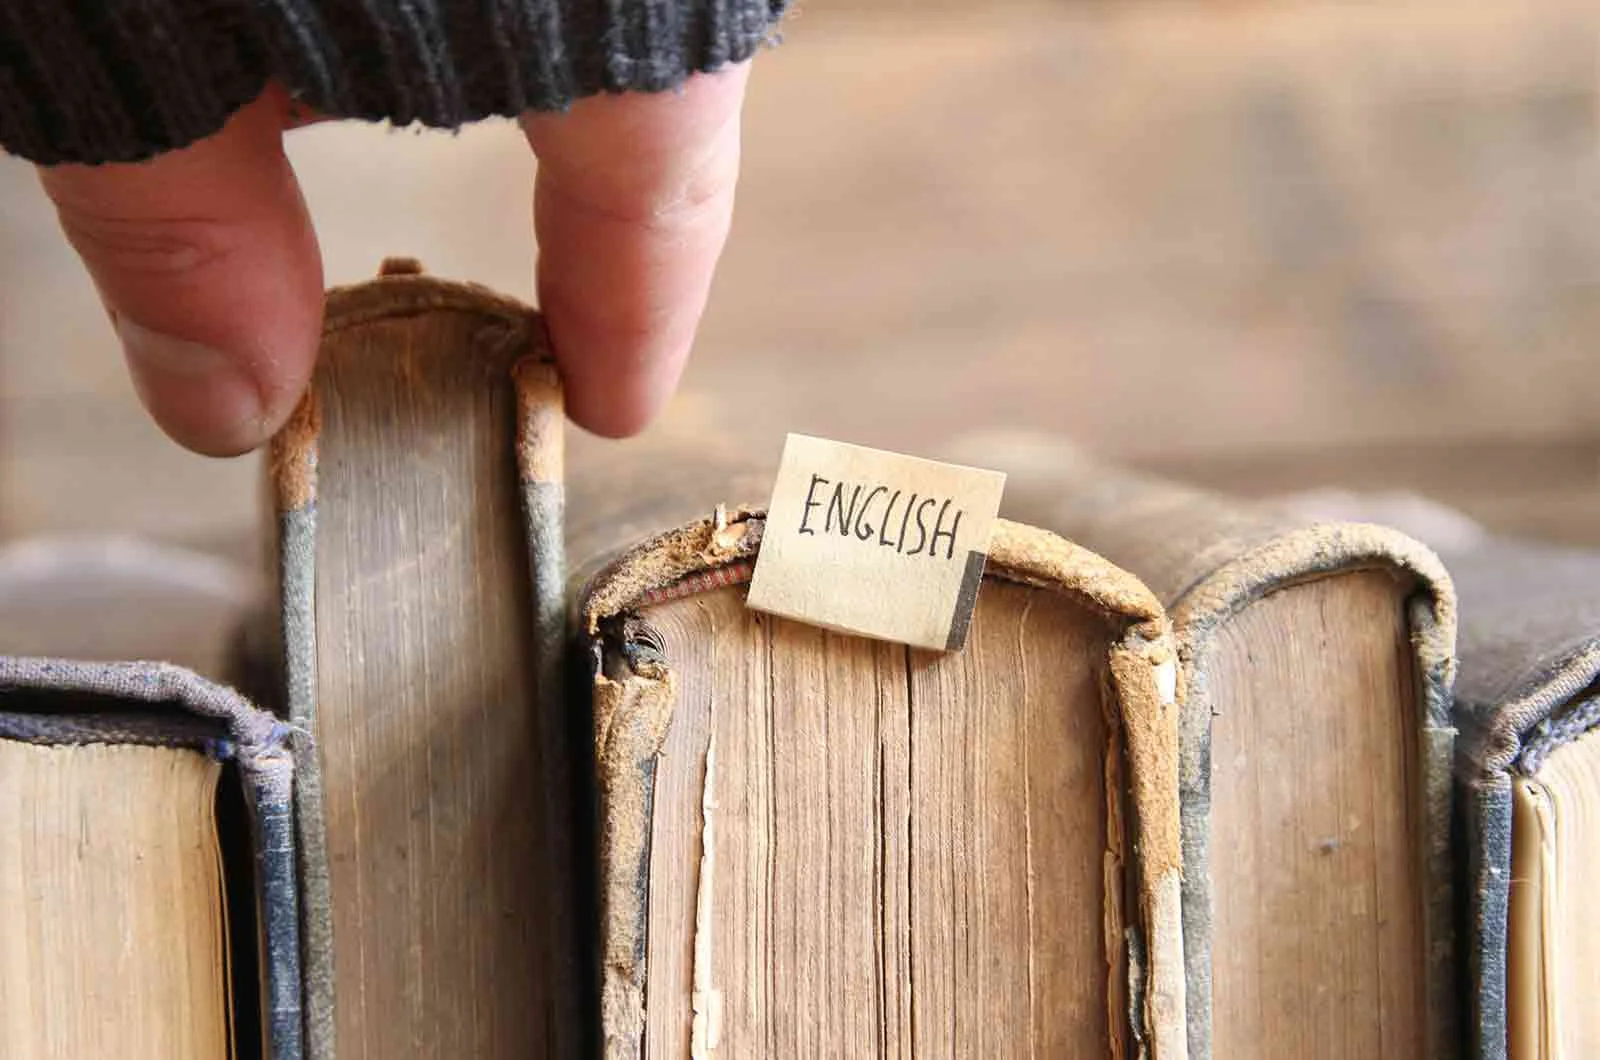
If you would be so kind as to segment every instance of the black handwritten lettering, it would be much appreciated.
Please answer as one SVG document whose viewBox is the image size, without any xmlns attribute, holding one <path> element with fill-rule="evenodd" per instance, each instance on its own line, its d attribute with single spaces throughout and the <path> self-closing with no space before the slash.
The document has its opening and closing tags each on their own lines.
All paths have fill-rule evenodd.
<svg viewBox="0 0 1600 1060">
<path fill-rule="evenodd" d="M 928 541 L 928 529 L 924 517 L 924 511 L 938 502 L 935 498 L 926 498 L 917 505 L 915 517 L 916 526 L 919 533 L 919 538 L 916 546 L 905 554 L 912 556 L 920 554 Z"/>
<path fill-rule="evenodd" d="M 890 498 L 883 521 L 880 525 L 878 543 L 881 547 L 890 547 L 891 544 L 884 535 L 891 520 L 895 505 L 899 499 L 902 491 L 897 489 Z"/>
<path fill-rule="evenodd" d="M 896 552 L 904 552 L 906 532 L 912 512 L 917 503 L 918 494 L 914 492 L 909 500 L 902 516 L 896 548 Z"/>
<path fill-rule="evenodd" d="M 887 487 L 880 485 L 873 488 L 862 502 L 861 509 L 856 519 L 855 533 L 858 539 L 863 541 L 870 540 L 877 530 L 866 521 L 868 509 L 878 495 L 887 492 Z"/>
<path fill-rule="evenodd" d="M 837 481 L 831 494 L 825 514 L 824 533 L 832 533 L 836 518 L 839 524 L 841 533 L 848 533 L 844 512 L 844 492 L 847 484 Z"/>
<path fill-rule="evenodd" d="M 815 535 L 815 529 L 807 527 L 810 511 L 813 507 L 821 506 L 822 502 L 813 499 L 818 484 L 826 484 L 831 481 L 813 473 L 806 497 L 801 524 L 798 533 L 804 535 Z"/>
<path fill-rule="evenodd" d="M 943 529 L 945 517 L 951 505 L 951 501 L 946 499 L 941 507 L 930 542 L 929 549 L 930 555 L 936 551 L 938 540 L 943 537 L 948 539 L 946 559 L 953 558 L 955 539 L 962 513 L 960 509 L 956 510 L 955 517 L 947 531 Z"/>
<path fill-rule="evenodd" d="M 848 537 L 851 531 L 851 527 L 856 518 L 858 504 L 862 488 L 858 483 L 851 491 L 848 508 L 843 500 L 846 483 L 836 483 L 825 516 L 824 532 L 832 529 L 834 513 L 838 511 L 838 531 L 840 535 Z"/>
<path fill-rule="evenodd" d="M 914 491 L 907 499 L 904 491 L 885 484 L 855 483 L 831 480 L 813 473 L 805 495 L 798 533 L 817 536 L 818 530 L 811 520 L 814 509 L 824 509 L 821 533 L 872 543 L 908 556 L 926 555 L 938 559 L 940 542 L 944 542 L 944 559 L 953 559 L 964 511 L 951 499 L 924 497 Z M 916 538 L 910 541 L 908 531 L 915 528 Z M 898 532 L 892 534 L 898 514 Z M 884 497 L 887 503 L 877 507 Z"/>
</svg>

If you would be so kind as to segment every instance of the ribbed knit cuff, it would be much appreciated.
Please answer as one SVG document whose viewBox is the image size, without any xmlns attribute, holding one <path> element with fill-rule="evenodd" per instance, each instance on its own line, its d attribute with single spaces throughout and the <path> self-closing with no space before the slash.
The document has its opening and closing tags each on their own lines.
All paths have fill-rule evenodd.
<svg viewBox="0 0 1600 1060">
<path fill-rule="evenodd" d="M 594 93 L 675 89 L 690 75 L 747 59 L 770 40 L 788 0 L 156 0 L 3 0 L 0 4 L 0 146 L 39 164 L 138 161 L 214 133 L 235 110 L 276 79 L 307 105 L 332 116 L 451 128 L 488 116 L 561 109 Z"/>
</svg>

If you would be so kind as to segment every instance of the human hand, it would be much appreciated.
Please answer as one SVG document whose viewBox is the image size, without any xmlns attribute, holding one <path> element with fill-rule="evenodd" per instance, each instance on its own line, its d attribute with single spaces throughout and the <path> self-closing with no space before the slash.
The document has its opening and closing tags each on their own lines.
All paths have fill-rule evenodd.
<svg viewBox="0 0 1600 1060">
<path fill-rule="evenodd" d="M 315 233 L 283 145 L 284 132 L 300 123 L 284 93 L 271 88 L 208 139 L 141 164 L 50 166 L 39 171 L 67 236 L 88 269 L 121 339 L 137 393 L 158 424 L 178 443 L 209 456 L 237 455 L 263 444 L 288 417 L 308 383 L 319 342 L 324 281 Z M 729 227 L 739 160 L 739 116 L 748 74 L 748 63 L 689 78 L 681 92 L 590 97 L 563 114 L 526 115 L 520 124 L 539 161 L 534 197 L 539 299 L 566 384 L 569 415 L 581 426 L 614 438 L 639 432 L 669 398 L 684 367 Z"/>
</svg>

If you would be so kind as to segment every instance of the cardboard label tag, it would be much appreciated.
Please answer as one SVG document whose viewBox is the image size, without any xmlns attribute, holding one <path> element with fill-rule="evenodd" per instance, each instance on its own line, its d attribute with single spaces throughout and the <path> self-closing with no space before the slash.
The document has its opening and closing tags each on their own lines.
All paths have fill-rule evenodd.
<svg viewBox="0 0 1600 1060">
<path fill-rule="evenodd" d="M 1002 473 L 942 463 L 793 433 L 787 437 L 747 601 L 750 608 L 837 630 L 942 651 L 958 650 L 965 642 L 1005 481 Z"/>
</svg>

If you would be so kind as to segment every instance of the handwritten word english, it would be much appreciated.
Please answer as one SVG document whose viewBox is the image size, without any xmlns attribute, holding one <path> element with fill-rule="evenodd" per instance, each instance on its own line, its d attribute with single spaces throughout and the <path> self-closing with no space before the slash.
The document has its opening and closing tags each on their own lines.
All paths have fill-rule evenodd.
<svg viewBox="0 0 1600 1060">
<path fill-rule="evenodd" d="M 942 541 L 946 560 L 954 557 L 956 535 L 964 512 L 959 507 L 953 510 L 951 499 L 919 496 L 915 491 L 906 498 L 904 491 L 880 484 L 856 484 L 833 481 L 812 473 L 798 532 L 802 535 L 837 534 L 846 539 L 870 542 L 909 556 L 924 555 L 935 556 Z"/>
</svg>

